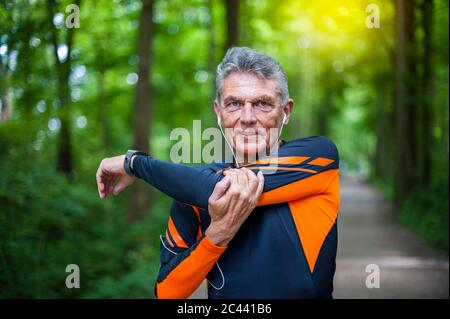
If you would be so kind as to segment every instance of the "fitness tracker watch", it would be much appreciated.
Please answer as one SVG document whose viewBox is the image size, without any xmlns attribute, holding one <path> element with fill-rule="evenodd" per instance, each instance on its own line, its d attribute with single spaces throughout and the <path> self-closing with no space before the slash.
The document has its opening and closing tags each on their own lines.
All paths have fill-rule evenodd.
<svg viewBox="0 0 450 319">
<path fill-rule="evenodd" d="M 132 158 L 137 155 L 142 155 L 149 156 L 146 153 L 135 150 L 128 150 L 125 156 L 124 165 L 124 169 L 128 175 L 135 177 L 134 171 L 131 165 L 132 161 Z"/>
</svg>

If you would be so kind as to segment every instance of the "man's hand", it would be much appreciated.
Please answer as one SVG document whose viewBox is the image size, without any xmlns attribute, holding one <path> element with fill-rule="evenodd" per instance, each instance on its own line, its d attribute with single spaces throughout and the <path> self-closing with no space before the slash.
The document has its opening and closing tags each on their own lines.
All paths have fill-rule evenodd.
<svg viewBox="0 0 450 319">
<path fill-rule="evenodd" d="M 209 199 L 208 205 L 208 209 L 211 219 L 210 225 L 206 231 L 206 235 L 211 242 L 220 246 L 226 246 L 234 236 L 255 207 L 263 190 L 264 182 L 263 174 L 260 171 L 257 176 L 251 171 L 245 168 L 229 170 L 224 172 L 225 178 L 216 185 L 214 190 Z"/>
<path fill-rule="evenodd" d="M 115 156 L 117 157 L 106 158 L 102 160 L 96 174 L 96 179 L 100 198 L 104 199 L 111 194 L 116 195 L 134 182 L 136 178 L 128 175 L 125 171 L 123 166 L 124 164 L 125 155 Z"/>
</svg>

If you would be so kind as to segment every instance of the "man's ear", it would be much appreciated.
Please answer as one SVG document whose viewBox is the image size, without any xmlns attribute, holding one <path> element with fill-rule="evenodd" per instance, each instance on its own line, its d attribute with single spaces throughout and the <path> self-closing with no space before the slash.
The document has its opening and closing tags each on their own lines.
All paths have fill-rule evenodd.
<svg viewBox="0 0 450 319">
<path fill-rule="evenodd" d="M 294 105 L 294 101 L 290 98 L 286 104 L 284 105 L 283 110 L 286 115 L 285 125 L 288 124 L 290 116 L 292 113 L 292 112 Z"/>
<path fill-rule="evenodd" d="M 216 117 L 219 117 L 220 115 L 220 105 L 218 100 L 216 99 L 215 98 L 213 105 L 214 111 L 216 115 Z"/>
<path fill-rule="evenodd" d="M 217 99 L 215 99 L 214 102 L 214 111 L 216 115 L 218 125 L 221 126 L 220 109 L 220 105 Z"/>
</svg>

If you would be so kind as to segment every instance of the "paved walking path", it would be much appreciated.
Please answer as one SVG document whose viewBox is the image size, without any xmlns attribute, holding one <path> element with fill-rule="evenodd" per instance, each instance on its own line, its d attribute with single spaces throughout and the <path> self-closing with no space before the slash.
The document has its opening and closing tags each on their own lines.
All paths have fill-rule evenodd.
<svg viewBox="0 0 450 319">
<path fill-rule="evenodd" d="M 447 253 L 433 248 L 426 244 L 414 234 L 400 225 L 396 220 L 392 205 L 383 199 L 382 195 L 369 184 L 357 178 L 346 177 L 341 179 L 341 206 L 338 224 L 338 250 L 337 265 L 334 283 L 335 289 L 334 298 L 449 298 L 449 261 Z M 366 284 L 366 277 L 370 274 L 365 270 L 368 264 L 377 264 L 380 271 L 380 288 L 367 289 Z"/>
</svg>

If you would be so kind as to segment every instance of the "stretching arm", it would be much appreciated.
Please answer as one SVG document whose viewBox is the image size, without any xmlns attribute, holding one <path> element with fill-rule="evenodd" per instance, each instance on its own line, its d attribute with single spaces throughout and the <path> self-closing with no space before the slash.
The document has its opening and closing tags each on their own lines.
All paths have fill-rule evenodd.
<svg viewBox="0 0 450 319">
<path fill-rule="evenodd" d="M 249 169 L 255 171 L 271 172 L 265 175 L 264 191 L 259 200 L 258 206 L 280 203 L 295 200 L 322 192 L 338 173 L 339 163 L 339 156 L 335 146 L 328 138 L 317 136 L 295 140 L 287 143 L 279 149 L 278 157 L 270 157 L 245 165 Z M 136 176 L 144 180 L 172 198 L 184 203 L 206 209 L 208 205 L 208 200 L 215 186 L 224 176 L 209 168 L 199 168 L 157 160 L 149 156 L 137 155 L 134 160 L 133 167 Z"/>
</svg>

